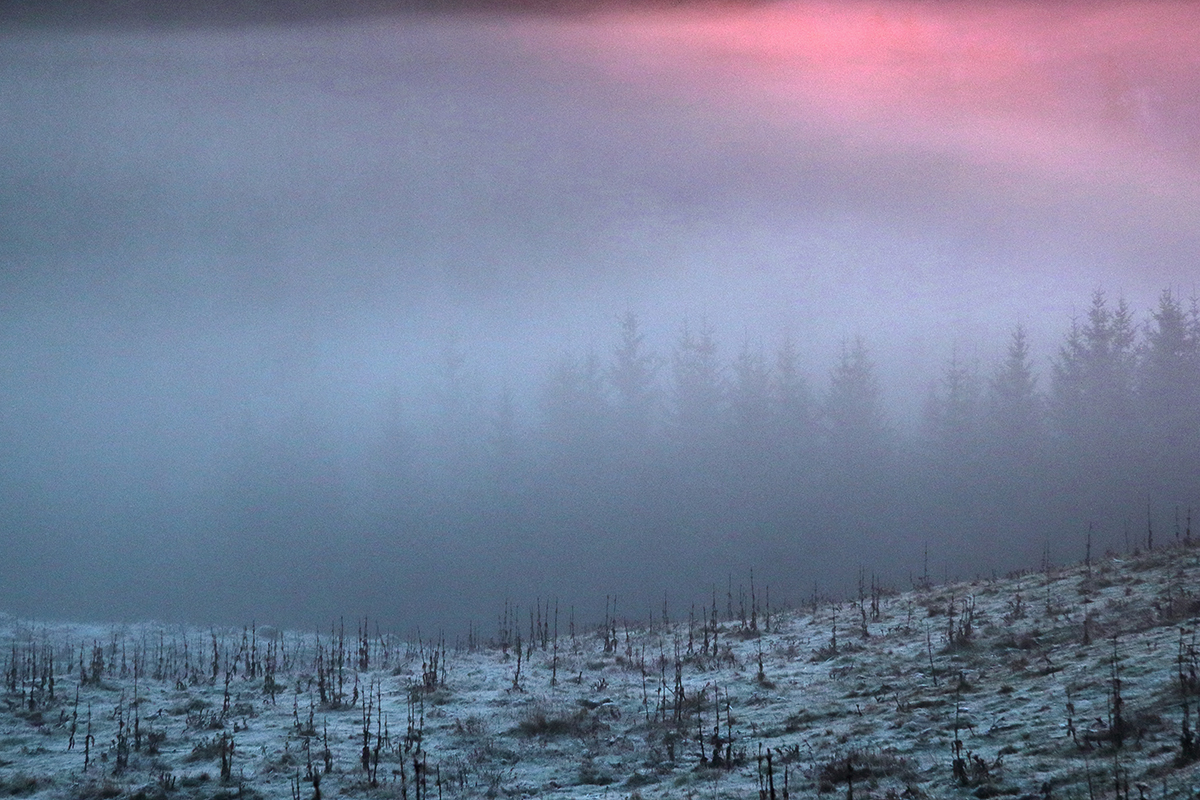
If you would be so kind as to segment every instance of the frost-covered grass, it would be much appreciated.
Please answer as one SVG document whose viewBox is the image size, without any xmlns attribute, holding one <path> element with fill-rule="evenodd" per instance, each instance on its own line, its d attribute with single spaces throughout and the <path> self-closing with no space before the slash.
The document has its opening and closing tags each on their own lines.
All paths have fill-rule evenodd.
<svg viewBox="0 0 1200 800">
<path fill-rule="evenodd" d="M 151 624 L 102 626 L 31 622 L 0 616 L 4 686 L 0 688 L 0 796 L 51 798 L 314 797 L 377 797 L 771 797 L 879 797 L 1194 797 L 1200 795 L 1200 747 L 1186 745 L 1184 730 L 1199 727 L 1196 630 L 1200 609 L 1200 550 L 1179 546 L 1049 572 L 929 587 L 872 598 L 756 617 L 756 623 L 721 619 L 715 632 L 700 621 L 610 628 L 546 642 L 526 629 L 518 677 L 516 644 L 457 648 L 368 634 L 364 648 L 353 629 L 338 637 L 271 630 L 215 630 Z"/>
</svg>

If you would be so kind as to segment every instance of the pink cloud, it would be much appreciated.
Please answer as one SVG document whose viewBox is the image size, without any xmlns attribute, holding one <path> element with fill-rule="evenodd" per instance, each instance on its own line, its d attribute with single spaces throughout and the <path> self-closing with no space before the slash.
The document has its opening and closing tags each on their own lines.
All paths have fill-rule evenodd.
<svg viewBox="0 0 1200 800">
<path fill-rule="evenodd" d="M 1200 16 L 1190 2 L 1074 3 L 793 2 L 754 8 L 696 9 L 589 17 L 573 26 L 546 28 L 537 45 L 599 67 L 609 80 L 640 93 L 649 102 L 671 102 L 727 131 L 749 126 L 774 130 L 776 135 L 834 137 L 848 147 L 901 154 L 915 150 L 1104 193 L 1132 191 L 1173 202 L 1195 197 L 1200 179 Z"/>
</svg>

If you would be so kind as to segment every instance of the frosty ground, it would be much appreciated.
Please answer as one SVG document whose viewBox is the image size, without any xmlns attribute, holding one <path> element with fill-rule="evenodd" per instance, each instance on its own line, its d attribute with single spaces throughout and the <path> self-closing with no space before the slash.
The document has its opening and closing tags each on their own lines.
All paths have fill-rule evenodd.
<svg viewBox="0 0 1200 800">
<path fill-rule="evenodd" d="M 404 641 L 358 619 L 316 634 L 251 627 L 221 630 L 154 624 L 92 625 L 40 622 L 0 616 L 5 681 L 0 709 L 0 795 L 49 798 L 545 797 L 549 798 L 902 797 L 1200 797 L 1200 749 L 1194 733 L 1200 696 L 1196 636 L 1200 604 L 1200 548 L 1177 545 L 1021 575 L 889 592 L 867 583 L 854 599 L 783 611 L 725 595 L 677 620 L 632 623 L 617 618 L 573 631 L 543 603 L 530 624 L 528 609 L 509 609 L 494 632 L 452 641 Z"/>
</svg>

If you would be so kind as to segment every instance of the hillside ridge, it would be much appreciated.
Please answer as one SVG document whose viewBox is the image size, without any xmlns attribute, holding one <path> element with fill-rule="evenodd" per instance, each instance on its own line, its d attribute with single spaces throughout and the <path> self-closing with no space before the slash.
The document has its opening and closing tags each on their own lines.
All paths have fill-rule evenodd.
<svg viewBox="0 0 1200 800">
<path fill-rule="evenodd" d="M 385 797 L 658 797 L 1051 798 L 1177 798 L 1200 796 L 1200 747 L 1195 733 L 1200 702 L 1196 632 L 1200 614 L 1200 548 L 1181 541 L 1170 546 L 1012 576 L 916 587 L 900 593 L 862 584 L 857 599 L 779 611 L 760 605 L 758 597 L 717 599 L 683 620 L 631 623 L 614 617 L 583 631 L 547 605 L 507 611 L 489 642 L 473 630 L 465 642 L 406 641 L 371 628 L 369 618 L 313 635 L 255 626 L 223 630 L 153 623 L 104 625 L 38 622 L 0 616 L 4 686 L 0 693 L 0 795 L 46 798 Z"/>
</svg>

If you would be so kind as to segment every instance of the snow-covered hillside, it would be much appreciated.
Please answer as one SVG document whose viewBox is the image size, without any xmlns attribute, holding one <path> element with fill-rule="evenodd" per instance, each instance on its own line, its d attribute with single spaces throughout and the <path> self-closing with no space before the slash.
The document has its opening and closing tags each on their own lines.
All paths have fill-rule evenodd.
<svg viewBox="0 0 1200 800">
<path fill-rule="evenodd" d="M 1200 548 L 1177 546 L 1032 574 L 915 589 L 901 594 L 865 588 L 859 600 L 779 612 L 718 596 L 716 626 L 712 608 L 697 608 L 687 620 L 630 625 L 620 620 L 574 632 L 544 604 L 531 623 L 522 609 L 489 641 L 409 642 L 378 633 L 369 622 L 351 621 L 318 635 L 257 628 L 218 630 L 151 624 L 94 626 L 0 618 L 4 685 L 0 691 L 0 795 L 46 798 L 381 797 L 672 797 L 1200 797 L 1199 680 L 1196 631 L 1200 608 Z"/>
</svg>

